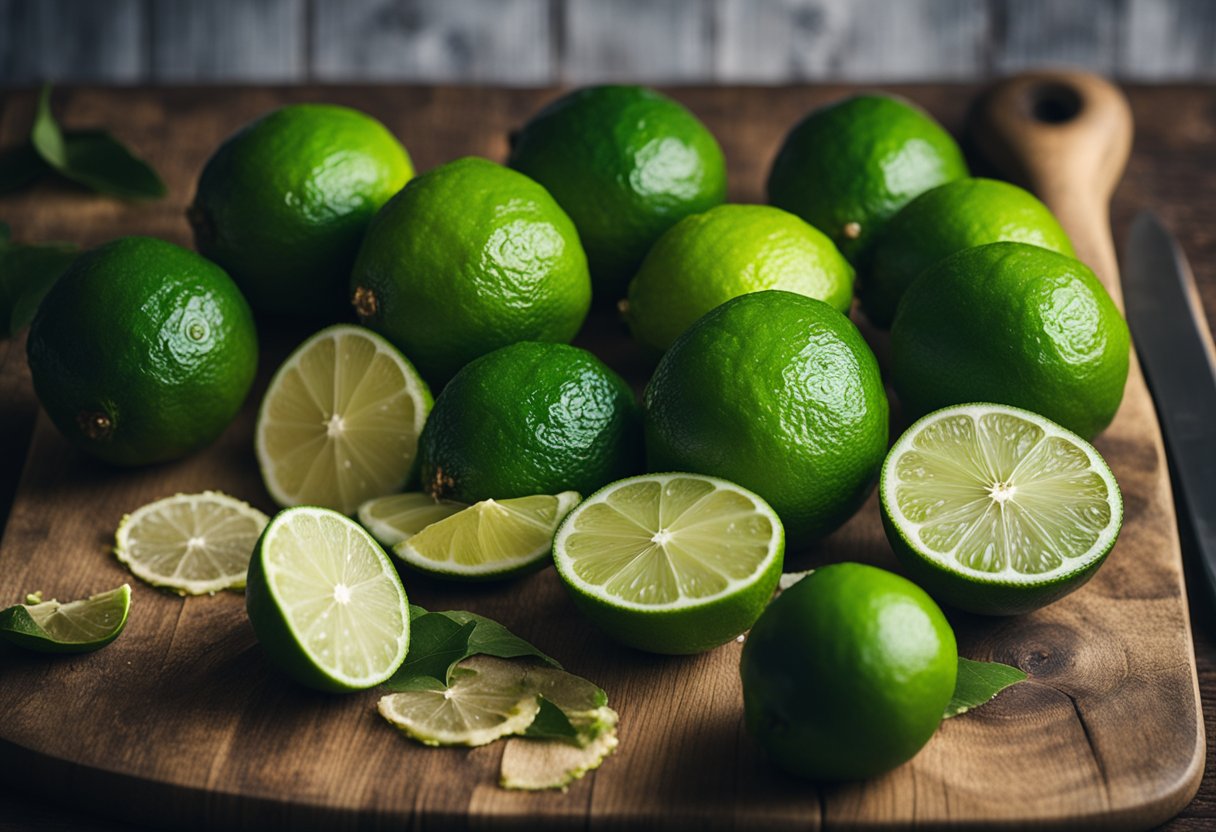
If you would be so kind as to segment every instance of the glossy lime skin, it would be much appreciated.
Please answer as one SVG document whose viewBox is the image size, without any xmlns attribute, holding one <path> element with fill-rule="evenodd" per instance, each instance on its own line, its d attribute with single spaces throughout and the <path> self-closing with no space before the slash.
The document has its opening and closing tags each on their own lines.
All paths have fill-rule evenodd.
<svg viewBox="0 0 1216 832">
<path fill-rule="evenodd" d="M 816 109 L 790 131 L 774 162 L 766 185 L 770 203 L 793 212 L 828 235 L 855 266 L 863 267 L 866 249 L 888 219 L 912 199 L 931 188 L 968 175 L 966 164 L 956 143 L 946 131 L 924 111 L 900 98 L 884 95 L 859 95 Z"/>
<path fill-rule="evenodd" d="M 794 775 L 816 780 L 854 780 L 875 776 L 908 761 L 928 742 L 938 727 L 955 688 L 958 658 L 955 635 L 940 609 L 924 591 L 906 579 L 875 567 L 852 562 L 820 567 L 777 597 L 757 622 L 746 638 L 741 663 L 746 725 L 750 733 L 776 763 Z"/>
<path fill-rule="evenodd" d="M 725 204 L 683 219 L 662 235 L 649 252 L 630 285 L 625 317 L 635 338 L 660 353 L 699 317 L 722 303 L 745 293 L 767 289 L 779 289 L 819 298 L 846 315 L 852 302 L 853 269 L 826 236 L 793 214 L 771 206 Z"/>
<path fill-rule="evenodd" d="M 784 524 L 788 546 L 793 550 L 835 529 L 857 510 L 874 483 L 887 449 L 888 404 L 875 357 L 850 320 L 824 302 L 789 292 L 771 290 L 742 295 L 710 311 L 676 340 L 660 362 L 643 396 L 648 465 L 652 471 L 687 471 L 722 477 L 760 494 L 776 511 Z"/>
<path fill-rule="evenodd" d="M 208 161 L 199 180 L 196 197 L 188 213 L 198 250 L 228 270 L 255 309 L 269 313 L 329 319 L 343 308 L 346 281 L 363 235 L 375 212 L 413 176 L 409 154 L 381 122 L 359 111 L 334 105 L 302 104 L 277 109 L 232 135 Z"/>
<path fill-rule="evenodd" d="M 1121 401 L 1129 367 L 1129 331 L 1116 306 L 1090 269 L 1073 258 L 1024 243 L 1000 242 L 961 251 L 934 265 L 913 282 L 901 300 L 891 332 L 891 379 L 909 417 L 916 417 L 947 406 L 979 401 L 1017 406 L 1040 414 L 1090 440 L 1111 422 Z"/>
<path fill-rule="evenodd" d="M 684 216 L 705 211 L 724 200 L 726 188 L 725 160 L 716 139 L 693 114 L 677 102 L 653 90 L 636 86 L 597 86 L 576 90 L 544 108 L 513 136 L 509 164 L 543 184 L 573 219 L 588 256 L 597 297 L 614 302 L 621 297 L 649 248 L 661 234 Z"/>
<path fill-rule="evenodd" d="M 859 288 L 859 296 L 867 318 L 883 329 L 891 327 L 897 305 L 906 289 L 919 274 L 946 257 L 964 249 L 995 242 L 1010 241 L 1035 245 L 1072 257 L 1075 253 L 1066 233 L 1045 205 L 1029 192 L 1009 183 L 983 178 L 966 178 L 942 185 L 918 196 L 891 219 L 875 241 L 869 265 Z"/>
<path fill-rule="evenodd" d="M 573 223 L 543 187 L 521 173 L 481 158 L 466 157 L 436 168 L 414 180 L 384 207 L 370 226 L 350 279 L 351 296 L 362 323 L 390 339 L 434 386 L 444 383 L 472 359 L 520 340 L 567 342 L 578 332 L 590 306 L 591 287 L 586 258 Z"/>
<path fill-rule="evenodd" d="M 235 417 L 252 385 L 257 363 L 257 337 L 250 308 L 232 280 L 215 264 L 163 240 L 130 236 L 108 243 L 79 257 L 42 302 L 31 328 L 27 349 L 34 389 L 55 426 L 80 449 L 105 461 L 121 465 L 140 465 L 177 459 L 214 441 Z"/>
<path fill-rule="evenodd" d="M 470 503 L 486 499 L 501 499 L 574 490 L 588 495 L 608 483 L 638 472 L 642 466 L 640 411 L 633 394 L 624 380 L 587 351 L 567 345 L 522 341 L 474 360 L 456 375 L 437 398 L 419 441 L 422 487 L 436 497 Z"/>
</svg>

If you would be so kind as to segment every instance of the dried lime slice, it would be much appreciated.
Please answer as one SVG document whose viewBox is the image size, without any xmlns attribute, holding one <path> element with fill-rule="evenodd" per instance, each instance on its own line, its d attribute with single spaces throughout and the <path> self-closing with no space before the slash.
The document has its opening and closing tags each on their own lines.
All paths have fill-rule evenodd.
<svg viewBox="0 0 1216 832">
<path fill-rule="evenodd" d="M 525 739 L 511 739 L 505 748 L 500 768 L 500 783 L 504 788 L 523 790 L 563 789 L 590 771 L 599 767 L 618 745 L 617 726 L 619 718 L 615 711 L 605 706 L 596 710 L 596 733 L 586 745 L 580 746 L 558 741 L 541 741 Z"/>
<path fill-rule="evenodd" d="M 0 637 L 22 648 L 37 652 L 56 653 L 80 653 L 94 651 L 112 642 L 124 629 L 130 608 L 130 586 L 125 583 L 116 589 L 91 596 L 87 599 L 64 603 L 52 600 L 30 604 L 16 605 L 0 611 Z"/>
</svg>

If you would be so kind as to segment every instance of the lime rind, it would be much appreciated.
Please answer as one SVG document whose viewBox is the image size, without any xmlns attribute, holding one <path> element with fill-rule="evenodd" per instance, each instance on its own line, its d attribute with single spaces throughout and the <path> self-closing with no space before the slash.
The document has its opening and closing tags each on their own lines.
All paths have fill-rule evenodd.
<svg viewBox="0 0 1216 832">
<path fill-rule="evenodd" d="M 418 439 L 433 402 L 428 388 L 411 363 L 389 341 L 366 327 L 341 323 L 319 331 L 297 347 L 275 373 L 259 408 L 254 446 L 264 482 L 272 498 L 281 506 L 319 505 L 352 515 L 365 500 L 402 491 L 411 475 L 418 450 Z"/>
<path fill-rule="evenodd" d="M 444 519 L 466 508 L 467 504 L 445 500 L 438 500 L 425 492 L 410 492 L 373 498 L 361 504 L 357 512 L 358 521 L 388 550 L 421 531 L 427 526 Z"/>
<path fill-rule="evenodd" d="M 394 554 L 409 565 L 423 571 L 448 577 L 473 578 L 504 577 L 531 569 L 549 558 L 556 529 L 582 498 L 577 492 L 569 491 L 553 495 L 539 495 L 501 500 L 483 500 L 423 529 L 393 548 Z"/>
<path fill-rule="evenodd" d="M 112 642 L 125 628 L 130 606 L 130 585 L 124 584 L 116 589 L 93 595 L 85 599 L 64 603 L 53 599 L 34 604 L 16 605 L 0 611 L 0 637 L 20 647 L 37 652 L 58 653 L 78 653 L 96 650 Z"/>
<path fill-rule="evenodd" d="M 223 589 L 239 589 L 245 586 L 249 558 L 258 539 L 269 520 L 265 514 L 245 502 L 220 492 L 207 491 L 196 494 L 179 494 L 152 502 L 123 517 L 115 535 L 114 554 L 136 577 L 153 586 L 169 589 L 181 595 L 213 594 Z"/>
</svg>

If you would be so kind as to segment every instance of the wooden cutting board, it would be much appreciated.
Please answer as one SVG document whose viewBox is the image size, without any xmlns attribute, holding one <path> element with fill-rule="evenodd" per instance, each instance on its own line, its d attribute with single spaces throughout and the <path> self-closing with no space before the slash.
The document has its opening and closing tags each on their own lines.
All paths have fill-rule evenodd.
<svg viewBox="0 0 1216 832">
<path fill-rule="evenodd" d="M 865 783 L 823 786 L 793 780 L 768 765 L 742 728 L 737 642 L 698 657 L 666 659 L 615 647 L 576 614 L 551 570 L 503 586 L 455 587 L 406 576 L 412 601 L 434 609 L 467 608 L 492 616 L 605 688 L 622 717 L 620 751 L 567 793 L 507 793 L 495 785 L 502 744 L 473 750 L 425 749 L 406 741 L 374 714 L 375 693 L 325 697 L 296 687 L 270 671 L 247 623 L 239 594 L 182 599 L 133 582 L 132 612 L 125 635 L 96 655 L 49 659 L 0 647 L 0 769 L 6 779 L 100 813 L 157 826 L 219 829 L 570 828 L 805 829 L 888 826 L 1149 828 L 1187 804 L 1202 774 L 1204 739 L 1172 501 L 1153 408 L 1138 368 L 1133 370 L 1119 417 L 1097 443 L 1123 486 L 1126 516 L 1119 544 L 1091 584 L 1048 609 L 1012 620 L 953 615 L 963 655 L 1019 665 L 1032 677 L 978 711 L 948 721 L 911 764 Z M 476 89 L 364 87 L 263 89 L 78 90 L 60 95 L 65 122 L 81 126 L 109 125 L 155 163 L 169 184 L 170 198 L 154 205 L 126 206 L 49 183 L 0 205 L 18 237 L 95 243 L 121 234 L 150 233 L 188 244 L 183 213 L 202 163 L 225 135 L 271 106 L 302 100 L 327 100 L 359 107 L 382 119 L 406 142 L 420 170 L 467 153 L 503 158 L 506 134 L 554 92 Z M 38 414 L 0 550 L 0 602 L 11 603 L 35 589 L 63 599 L 81 597 L 131 579 L 107 552 L 122 514 L 171 492 L 222 489 L 272 511 L 252 458 L 253 411 L 268 374 L 305 331 L 264 331 L 262 378 L 243 414 L 214 447 L 178 463 L 137 471 L 112 470 L 81 457 Z M 720 137 L 730 166 L 732 200 L 760 202 L 766 168 L 785 131 L 808 109 L 852 90 L 840 86 L 775 90 L 711 89 L 675 91 Z M 21 339 L 0 344 L 0 465 L 12 470 L 34 408 Z M 895 568 L 872 498 L 851 522 L 812 550 L 788 558 L 787 570 L 852 559 Z M 645 367 L 610 315 L 591 320 L 580 341 L 640 385 Z M 926 86 L 901 88 L 956 129 L 973 89 Z M 27 130 L 32 94 L 4 99 L 0 147 Z"/>
</svg>

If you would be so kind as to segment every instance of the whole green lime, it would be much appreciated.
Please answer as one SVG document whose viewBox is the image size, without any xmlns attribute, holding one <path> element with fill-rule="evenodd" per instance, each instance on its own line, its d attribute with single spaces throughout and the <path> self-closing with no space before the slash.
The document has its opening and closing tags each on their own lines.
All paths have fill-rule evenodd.
<svg viewBox="0 0 1216 832">
<path fill-rule="evenodd" d="M 1075 256 L 1071 243 L 1061 226 L 1045 205 L 1028 192 L 1012 184 L 984 178 L 966 178 L 939 186 L 917 197 L 894 216 L 875 240 L 867 270 L 859 286 L 859 296 L 868 319 L 878 327 L 889 328 L 894 318 L 896 307 L 905 290 L 920 273 L 946 257 L 964 249 L 995 242 L 1010 241 L 1032 244 L 1069 256 Z"/>
<path fill-rule="evenodd" d="M 816 109 L 791 130 L 774 161 L 767 184 L 770 203 L 795 213 L 828 235 L 854 265 L 860 264 L 871 241 L 891 216 L 916 196 L 939 185 L 969 175 L 961 152 L 951 136 L 925 112 L 903 99 L 885 95 L 859 95 Z"/>
<path fill-rule="evenodd" d="M 910 760 L 933 736 L 955 689 L 958 659 L 955 635 L 937 604 L 920 588 L 904 578 L 875 567 L 854 563 L 840 563 L 817 569 L 776 598 L 752 628 L 744 644 L 741 665 L 746 724 L 750 733 L 778 765 L 795 775 L 818 780 L 855 780 L 877 775 Z"/>
<path fill-rule="evenodd" d="M 819 298 L 847 315 L 852 299 L 853 269 L 826 236 L 794 215 L 772 206 L 727 204 L 683 219 L 666 232 L 651 249 L 630 286 L 625 316 L 635 339 L 662 352 L 694 321 L 723 302 L 743 294 L 766 289 L 779 289 Z"/>
<path fill-rule="evenodd" d="M 614 302 L 621 297 L 649 248 L 662 233 L 685 216 L 704 211 L 724 201 L 726 184 L 725 161 L 718 143 L 704 125 L 683 106 L 656 91 L 636 86 L 597 86 L 576 90 L 546 107 L 513 136 L 509 164 L 545 185 L 573 220 L 587 252 L 597 296 Z"/>
<path fill-rule="evenodd" d="M 821 301 L 785 291 L 769 290 L 740 296 L 710 311 L 678 338 L 661 360 L 644 394 L 646 450 L 651 471 L 688 471 L 726 478 L 759 494 L 778 512 L 792 548 L 834 530 L 860 506 L 876 479 L 887 449 L 888 404 L 875 357 L 847 317 Z"/>
<path fill-rule="evenodd" d="M 567 342 L 577 333 L 589 309 L 591 292 L 587 262 L 573 223 L 544 188 L 524 175 L 482 158 L 466 157 L 436 168 L 410 182 L 375 218 L 362 245 L 350 282 L 353 303 L 362 323 L 381 333 L 400 348 L 432 385 L 442 384 L 472 359 L 520 340 Z"/>
<path fill-rule="evenodd" d="M 633 394 L 625 381 L 591 354 L 574 346 L 537 342 L 521 342 L 490 353 L 468 364 L 450 381 L 436 400 L 420 439 L 421 478 L 424 489 L 437 498 L 470 502 L 573 491 L 588 495 L 608 483 L 641 470 L 641 415 Z"/>
<path fill-rule="evenodd" d="M 175 459 L 212 442 L 236 416 L 253 381 L 257 363 L 257 338 L 249 306 L 231 279 L 216 265 L 168 242 L 144 237 L 121 238 L 79 256 L 41 303 L 28 337 L 28 358 L 35 391 L 55 426 L 79 448 L 105 461 L 123 465 L 138 465 Z"/>
<path fill-rule="evenodd" d="M 405 149 L 378 120 L 355 110 L 332 105 L 308 104 L 285 107 L 267 114 L 230 137 L 208 161 L 199 180 L 196 197 L 188 213 L 198 250 L 228 270 L 256 309 L 270 313 L 329 318 L 342 305 L 345 283 L 364 233 L 375 212 L 412 177 L 414 171 Z"/>
<path fill-rule="evenodd" d="M 1121 401 L 1129 367 L 1129 332 L 1121 314 L 1089 268 L 1075 259 L 1025 243 L 1001 242 L 964 250 L 936 264 L 914 281 L 900 303 L 891 333 L 891 379 L 909 418 L 948 406 L 979 401 L 1016 406 L 1038 413 L 1090 440 L 1111 422 Z"/>
</svg>

